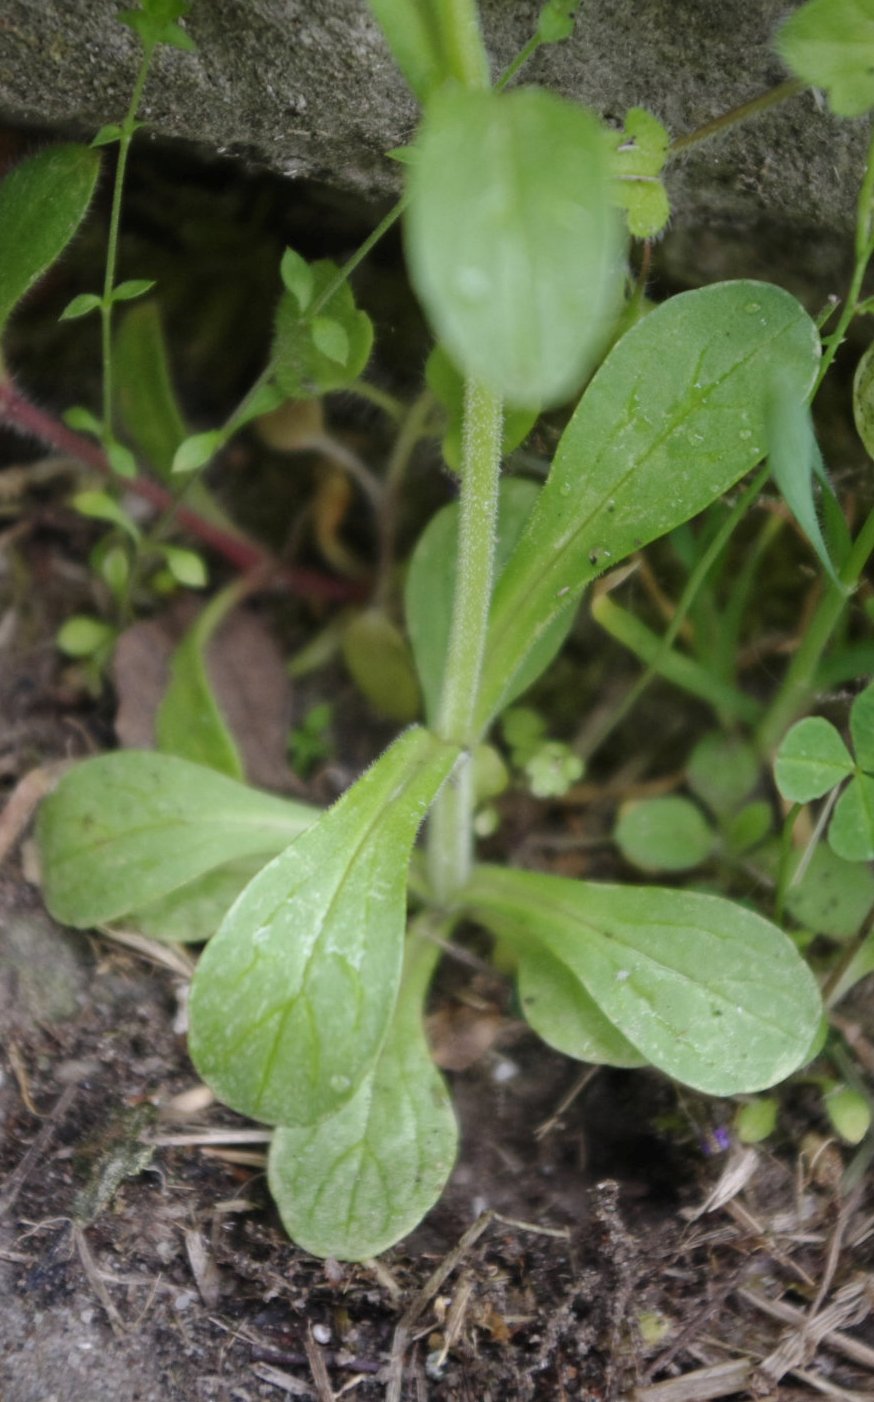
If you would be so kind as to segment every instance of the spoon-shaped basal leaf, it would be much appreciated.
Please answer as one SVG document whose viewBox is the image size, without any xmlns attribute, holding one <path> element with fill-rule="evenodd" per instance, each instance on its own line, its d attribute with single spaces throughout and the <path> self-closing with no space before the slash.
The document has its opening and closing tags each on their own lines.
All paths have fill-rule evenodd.
<svg viewBox="0 0 874 1402">
<path fill-rule="evenodd" d="M 549 476 L 516 551 L 496 584 L 479 712 L 483 729 L 503 705 L 531 651 L 590 579 L 707 507 L 752 468 L 765 452 L 767 404 L 775 370 L 796 398 L 803 399 L 813 384 L 820 352 L 818 330 L 799 303 L 785 291 L 768 284 L 738 280 L 682 294 L 661 305 L 625 334 L 597 372 L 563 435 Z"/>
<path fill-rule="evenodd" d="M 319 816 L 315 808 L 257 791 L 206 768 L 175 757 L 148 752 L 128 751 L 90 759 L 69 772 L 41 807 L 36 829 L 46 904 L 57 920 L 80 928 L 113 920 L 156 901 L 228 861 L 256 854 L 270 857 L 281 851 Z"/>
<path fill-rule="evenodd" d="M 27 291 L 58 257 L 72 237 L 84 217 L 94 190 L 100 163 L 99 154 L 86 146 L 69 144 L 49 148 L 21 163 L 0 183 L 0 336 L 14 307 Z"/>
<path fill-rule="evenodd" d="M 618 306 L 623 274 L 623 234 L 612 200 L 612 170 L 609 138 L 592 114 L 552 93 L 526 88 L 502 94 L 450 88 L 437 92 L 429 103 L 417 144 L 418 158 L 410 170 L 410 197 L 406 215 L 406 241 L 412 281 L 435 331 L 460 369 L 515 406 L 539 407 L 567 400 L 579 387 L 606 338 Z"/>
<path fill-rule="evenodd" d="M 420 727 L 405 732 L 321 820 L 269 865 L 247 887 L 204 952 L 192 985 L 190 1047 L 200 1074 L 227 1104 L 258 1119 L 288 1125 L 313 1124 L 349 1100 L 377 1058 L 392 1014 L 400 977 L 406 910 L 406 871 L 417 827 L 460 752 Z"/>
<path fill-rule="evenodd" d="M 489 929 L 518 946 L 524 941 L 543 948 L 564 966 L 567 980 L 579 982 L 608 1020 L 646 1060 L 680 1081 L 708 1093 L 722 1095 L 759 1090 L 785 1078 L 805 1061 L 820 1022 L 821 1004 L 815 980 L 786 935 L 764 918 L 725 899 L 693 892 L 582 883 L 555 876 L 478 866 L 463 896 L 465 906 Z M 541 1027 L 548 1026 L 549 1008 L 543 1002 L 537 1012 Z"/>
<path fill-rule="evenodd" d="M 376 1063 L 353 1096 L 338 1111 L 313 1127 L 279 1127 L 273 1138 L 268 1163 L 269 1184 L 287 1232 L 298 1245 L 318 1256 L 356 1261 L 377 1255 L 414 1228 L 439 1196 L 455 1161 L 457 1127 L 445 1081 L 431 1060 L 422 1024 L 422 1003 L 439 948 L 413 935 L 408 942 L 403 979 L 392 1024 Z"/>
</svg>

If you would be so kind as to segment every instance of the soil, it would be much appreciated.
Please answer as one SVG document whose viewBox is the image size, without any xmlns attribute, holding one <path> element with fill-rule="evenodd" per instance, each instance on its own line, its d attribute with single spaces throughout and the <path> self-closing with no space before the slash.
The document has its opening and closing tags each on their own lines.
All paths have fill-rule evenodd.
<svg viewBox="0 0 874 1402">
<path fill-rule="evenodd" d="M 430 1029 L 452 1085 L 461 1128 L 461 1155 L 442 1200 L 414 1233 L 375 1262 L 352 1265 L 314 1259 L 288 1243 L 265 1189 L 262 1141 L 245 1138 L 253 1127 L 204 1097 L 184 1047 L 187 953 L 168 948 L 161 964 L 109 937 L 65 931 L 42 908 L 28 841 L 7 858 L 0 882 L 0 1024 L 4 1034 L 0 1107 L 0 1391 L 3 1402 L 247 1402 L 281 1396 L 419 1402 L 562 1402 L 566 1399 L 692 1402 L 714 1396 L 874 1398 L 874 1195 L 860 1155 L 829 1140 L 818 1098 L 802 1084 L 783 1090 L 779 1133 L 756 1150 L 735 1143 L 729 1129 L 736 1107 L 683 1093 L 655 1073 L 584 1069 L 547 1050 L 518 1022 L 509 985 L 471 963 L 447 965 L 433 994 Z M 11 439 L 4 446 L 7 518 L 0 522 L 0 782 L 16 813 L 33 771 L 113 745 L 114 693 L 93 697 L 59 658 L 53 640 L 58 625 L 92 590 L 86 559 L 94 533 L 66 507 L 66 483 L 32 467 L 44 461 Z M 384 736 L 346 680 L 329 671 L 298 691 L 296 715 L 325 692 L 336 702 L 336 754 L 310 780 L 309 795 L 326 801 L 378 752 Z M 576 863 L 574 814 L 518 798 L 504 813 L 503 842 L 512 852 L 530 840 L 532 824 L 547 828 L 556 868 L 569 873 Z M 871 1026 L 864 984 L 845 1018 Z M 284 643 L 303 625 L 293 612 Z"/>
</svg>

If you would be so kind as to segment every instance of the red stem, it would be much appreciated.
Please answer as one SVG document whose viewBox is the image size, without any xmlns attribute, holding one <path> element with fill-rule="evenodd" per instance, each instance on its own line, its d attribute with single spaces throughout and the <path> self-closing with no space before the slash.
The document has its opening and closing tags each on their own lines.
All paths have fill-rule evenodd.
<svg viewBox="0 0 874 1402">
<path fill-rule="evenodd" d="M 316 599 L 347 602 L 362 596 L 361 582 L 346 581 L 304 568 L 284 565 L 268 551 L 210 522 L 188 507 L 179 505 L 174 515 L 181 526 L 242 572 L 256 571 L 266 577 L 281 580 L 297 594 Z M 102 448 L 94 441 L 78 433 L 36 406 L 23 396 L 9 378 L 0 381 L 0 422 L 108 476 L 113 473 Z M 174 507 L 174 497 L 166 488 L 150 478 L 140 477 L 124 480 L 124 488 L 139 496 L 161 513 Z"/>
</svg>

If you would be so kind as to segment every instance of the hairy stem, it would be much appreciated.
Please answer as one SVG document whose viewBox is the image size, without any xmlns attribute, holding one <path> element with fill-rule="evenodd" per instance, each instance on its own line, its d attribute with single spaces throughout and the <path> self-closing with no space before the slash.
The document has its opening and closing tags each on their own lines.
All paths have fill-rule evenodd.
<svg viewBox="0 0 874 1402">
<path fill-rule="evenodd" d="M 457 565 L 447 665 L 436 731 L 441 738 L 458 743 L 468 751 L 435 802 L 429 825 L 428 844 L 429 871 L 435 897 L 445 904 L 465 882 L 471 867 L 473 846 L 473 790 L 470 751 L 478 740 L 476 716 L 492 592 L 502 424 L 501 402 L 482 386 L 471 380 L 466 384 Z"/>
</svg>

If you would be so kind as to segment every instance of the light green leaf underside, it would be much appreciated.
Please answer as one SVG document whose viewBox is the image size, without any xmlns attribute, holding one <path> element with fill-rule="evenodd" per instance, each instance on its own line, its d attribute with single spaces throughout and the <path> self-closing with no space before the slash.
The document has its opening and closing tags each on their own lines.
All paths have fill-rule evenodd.
<svg viewBox="0 0 874 1402">
<path fill-rule="evenodd" d="M 527 1022 L 546 1043 L 564 1054 L 584 1062 L 630 1068 L 646 1065 L 646 1058 L 638 1052 L 609 1020 L 578 980 L 568 977 L 567 967 L 544 946 L 521 940 L 517 942 L 519 999 Z M 508 943 L 512 941 L 512 933 L 506 929 Z"/>
<path fill-rule="evenodd" d="M 774 763 L 775 780 L 782 797 L 794 802 L 805 803 L 823 796 L 852 773 L 854 768 L 853 759 L 835 727 L 823 717 L 807 717 L 796 724 L 789 730 L 780 745 Z"/>
<path fill-rule="evenodd" d="M 68 144 L 51 147 L 25 160 L 0 182 L 0 335 L 18 301 L 61 254 L 85 215 L 94 190 L 100 166 L 100 156 L 85 146 Z"/>
<path fill-rule="evenodd" d="M 41 808 L 37 828 L 45 898 L 51 913 L 62 922 L 81 927 L 107 922 L 149 905 L 228 861 L 258 854 L 270 857 L 282 850 L 318 817 L 318 809 L 257 791 L 184 759 L 148 752 L 128 751 L 87 760 L 66 775 Z"/>
<path fill-rule="evenodd" d="M 255 856 L 233 861 L 209 871 L 164 897 L 128 915 L 125 923 L 148 937 L 164 942 L 185 943 L 205 943 L 214 934 L 233 903 L 265 863 L 264 855 Z"/>
<path fill-rule="evenodd" d="M 803 398 L 813 384 L 820 353 L 817 329 L 797 300 L 770 284 L 739 280 L 678 295 L 635 324 L 617 344 L 594 377 L 562 437 L 552 469 L 517 549 L 497 584 L 492 611 L 480 716 L 483 727 L 502 707 L 529 652 L 593 577 L 704 509 L 740 479 L 764 455 L 768 390 L 776 366 L 793 393 Z"/>
<path fill-rule="evenodd" d="M 407 950 L 404 976 L 393 1021 L 377 1062 L 349 1101 L 315 1127 L 277 1128 L 268 1159 L 268 1180 L 287 1232 L 298 1245 L 316 1255 L 349 1261 L 374 1257 L 412 1230 L 438 1198 L 453 1166 L 457 1143 L 457 1127 L 445 1081 L 432 1062 L 422 1027 L 422 1002 L 438 950 L 415 938 Z"/>
<path fill-rule="evenodd" d="M 406 913 L 406 871 L 417 827 L 459 753 L 419 727 L 406 731 L 321 820 L 258 874 L 234 906 L 201 957 L 192 987 L 190 1050 L 200 1073 L 226 1104 L 259 1119 L 287 1125 L 314 1124 L 349 1099 L 373 1065 L 385 1035 L 397 995 Z"/>
<path fill-rule="evenodd" d="M 448 653 L 458 536 L 458 505 L 454 503 L 445 507 L 432 518 L 415 547 L 408 570 L 405 594 L 407 627 L 426 704 L 426 715 L 432 723 L 436 720 Z M 520 478 L 507 478 L 500 484 L 495 559 L 497 577 L 514 550 L 541 490 L 534 482 Z M 536 679 L 558 652 L 573 622 L 573 613 L 569 610 L 544 636 L 528 658 L 526 667 L 520 671 L 506 701 L 508 705 Z"/>
<path fill-rule="evenodd" d="M 406 244 L 412 281 L 436 333 L 459 368 L 514 406 L 538 407 L 564 401 L 576 391 L 605 340 L 619 305 L 624 241 L 613 205 L 609 138 L 590 112 L 543 90 L 521 89 L 505 94 L 448 88 L 436 94 L 428 105 L 417 143 L 419 158 L 409 171 L 409 202 L 406 214 Z"/>
<path fill-rule="evenodd" d="M 763 918 L 719 897 L 659 888 L 609 886 L 493 867 L 478 867 L 463 896 L 465 906 L 500 937 L 539 944 L 566 967 L 566 976 L 579 982 L 607 1018 L 646 1060 L 683 1082 L 708 1093 L 721 1095 L 758 1090 L 782 1080 L 803 1062 L 819 1021 L 821 1006 L 815 981 L 787 936 Z"/>
</svg>

